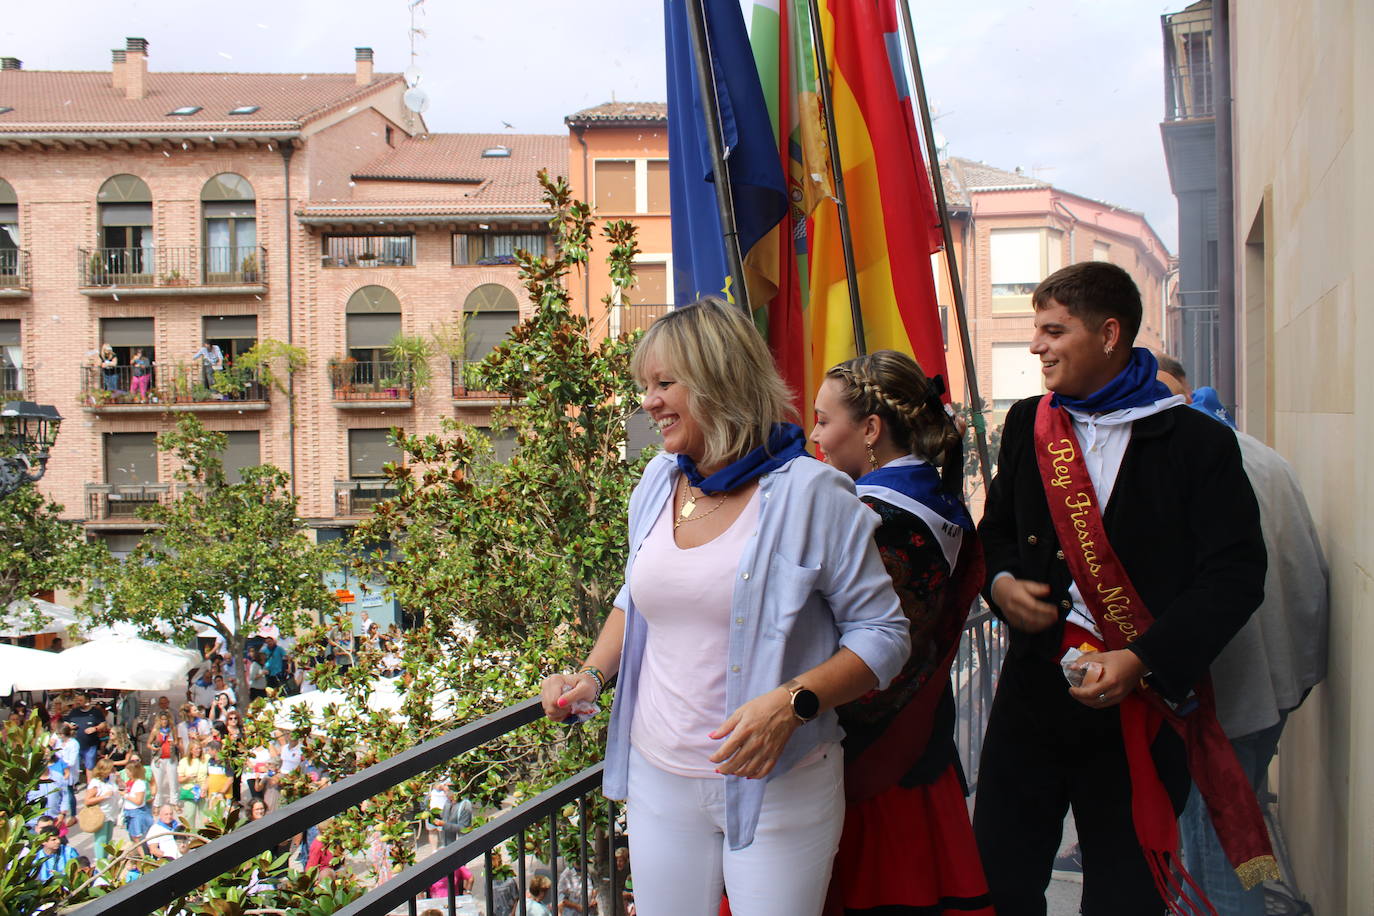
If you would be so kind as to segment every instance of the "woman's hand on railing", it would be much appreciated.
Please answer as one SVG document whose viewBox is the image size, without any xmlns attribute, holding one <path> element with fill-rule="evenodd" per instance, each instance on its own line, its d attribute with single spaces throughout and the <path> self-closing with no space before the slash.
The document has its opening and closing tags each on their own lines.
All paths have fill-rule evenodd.
<svg viewBox="0 0 1374 916">
<path fill-rule="evenodd" d="M 598 698 L 599 686 L 594 677 L 584 672 L 570 674 L 554 674 L 545 679 L 541 686 L 541 702 L 546 716 L 557 722 L 561 722 L 573 713 L 573 707 L 581 702 L 592 703 Z"/>
</svg>

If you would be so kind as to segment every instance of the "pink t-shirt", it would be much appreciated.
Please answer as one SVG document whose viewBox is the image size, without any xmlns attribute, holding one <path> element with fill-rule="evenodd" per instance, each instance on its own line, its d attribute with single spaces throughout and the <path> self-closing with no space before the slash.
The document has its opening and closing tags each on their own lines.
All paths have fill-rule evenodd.
<svg viewBox="0 0 1374 916">
<path fill-rule="evenodd" d="M 631 734 L 632 746 L 647 760 L 667 772 L 690 777 L 720 778 L 709 758 L 723 742 L 707 737 L 726 719 L 726 665 L 734 584 L 745 545 L 758 528 L 758 488 L 729 529 L 708 543 L 692 548 L 679 548 L 673 538 L 674 503 L 670 499 L 636 556 L 629 586 L 635 607 L 647 622 L 647 637 Z"/>
</svg>

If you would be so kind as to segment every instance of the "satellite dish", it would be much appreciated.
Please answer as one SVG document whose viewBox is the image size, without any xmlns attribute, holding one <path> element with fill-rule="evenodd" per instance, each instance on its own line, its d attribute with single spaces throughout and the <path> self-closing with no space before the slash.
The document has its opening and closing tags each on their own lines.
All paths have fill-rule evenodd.
<svg viewBox="0 0 1374 916">
<path fill-rule="evenodd" d="M 429 98 L 425 90 L 418 88 L 411 88 L 403 95 L 403 102 L 408 109 L 416 113 L 422 113 L 427 110 L 429 103 Z"/>
<path fill-rule="evenodd" d="M 405 82 L 408 87 L 413 88 L 419 85 L 422 80 L 422 73 L 417 67 L 411 66 L 404 71 L 403 77 Z"/>
</svg>

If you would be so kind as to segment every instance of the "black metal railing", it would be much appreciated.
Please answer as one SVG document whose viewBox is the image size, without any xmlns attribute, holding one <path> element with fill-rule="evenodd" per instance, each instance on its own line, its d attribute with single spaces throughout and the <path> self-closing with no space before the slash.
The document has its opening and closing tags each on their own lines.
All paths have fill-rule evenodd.
<svg viewBox="0 0 1374 916">
<path fill-rule="evenodd" d="M 617 804 L 599 798 L 604 766 L 597 763 L 509 810 L 370 891 L 341 910 L 337 916 L 383 916 L 403 906 L 414 916 L 420 905 L 435 906 L 452 916 L 459 911 L 452 877 L 459 867 L 484 853 L 486 916 L 508 916 L 494 911 L 495 885 L 491 851 L 508 840 L 516 840 L 519 914 L 525 916 L 525 857 L 527 831 L 547 831 L 551 875 L 559 878 L 560 822 L 578 833 L 578 868 L 585 902 L 592 884 L 610 888 L 613 907 L 600 910 L 606 916 L 621 914 L 615 861 Z M 153 912 L 191 893 L 204 884 L 318 824 L 408 780 L 445 765 L 458 756 L 531 723 L 543 714 L 538 698 L 527 700 L 426 742 L 298 800 L 201 847 L 82 907 L 83 916 Z M 952 674 L 959 712 L 956 738 L 970 785 L 976 785 L 976 759 L 1007 640 L 1004 626 L 981 603 L 967 622 Z M 587 831 L 593 805 L 605 803 L 609 833 L 597 852 L 605 867 L 594 878 Z M 416 897 L 443 878 L 449 878 L 446 899 L 417 901 Z M 577 806 L 575 827 L 563 813 L 569 805 Z"/>
<path fill-rule="evenodd" d="M 321 264 L 325 268 L 362 268 L 408 266 L 414 266 L 414 237 L 410 235 L 390 236 L 329 236 L 325 238 Z"/>
<path fill-rule="evenodd" d="M 1212 66 L 1212 11 L 1209 7 L 1189 10 L 1162 16 L 1165 60 L 1166 121 L 1182 120 L 1213 117 L 1215 105 Z"/>
<path fill-rule="evenodd" d="M 414 372 L 410 361 L 370 361 L 345 358 L 330 360 L 328 365 L 332 394 L 334 401 L 388 401 L 409 400 L 412 395 Z"/>
<path fill-rule="evenodd" d="M 373 510 L 378 503 L 396 496 L 398 492 L 387 478 L 357 478 L 346 480 L 336 480 L 334 486 L 336 515 L 340 517 L 348 517 L 365 515 Z"/>
<path fill-rule="evenodd" d="M 0 401 L 26 400 L 31 401 L 36 400 L 35 387 L 36 380 L 34 370 L 24 367 L 8 365 L 0 367 Z"/>
<path fill-rule="evenodd" d="M 476 371 L 482 360 L 469 360 L 450 358 L 452 395 L 453 399 L 499 399 L 507 397 L 505 393 L 481 387 Z"/>
<path fill-rule="evenodd" d="M 320 823 L 478 747 L 533 722 L 543 714 L 538 698 L 520 703 L 431 740 L 337 782 L 195 850 L 82 907 L 83 916 L 153 912 L 189 894 L 216 877 Z M 527 830 L 548 828 L 550 870 L 556 879 L 559 873 L 559 832 L 565 806 L 577 805 L 576 826 L 566 825 L 578 834 L 578 868 L 583 880 L 583 901 L 592 884 L 587 829 L 591 808 L 602 781 L 602 765 L 597 763 L 492 820 L 372 890 L 340 911 L 338 916 L 380 916 L 404 905 L 413 916 L 417 911 L 417 896 L 481 853 L 486 853 L 485 893 L 487 916 L 495 916 L 491 850 L 513 838 L 520 853 L 517 862 L 519 912 L 524 916 L 525 842 Z M 607 801 L 609 834 L 604 857 L 610 887 L 618 889 L 614 860 L 616 805 Z M 449 880 L 447 900 L 435 901 L 452 916 L 457 912 L 456 890 Z"/>
<path fill-rule="evenodd" d="M 30 256 L 28 250 L 8 248 L 0 248 L 0 289 L 30 289 Z"/>
<path fill-rule="evenodd" d="M 255 377 L 236 372 L 231 368 L 215 372 L 202 370 L 199 366 L 182 364 L 161 365 L 155 362 L 151 366 L 142 368 L 125 365 L 110 368 L 95 366 L 82 367 L 82 402 L 89 407 L 125 407 L 133 405 L 160 405 L 169 406 L 223 402 L 266 402 L 269 398 L 269 387 Z"/>
<path fill-rule="evenodd" d="M 168 503 L 173 497 L 173 489 L 170 483 L 146 483 L 142 484 L 87 484 L 85 488 L 86 502 L 86 520 L 93 521 L 131 520 L 137 519 L 139 510 L 148 506 Z"/>
<path fill-rule="evenodd" d="M 79 249 L 82 286 L 89 287 L 113 286 L 135 288 L 161 288 L 266 285 L 266 249 L 260 246 L 216 246 L 154 247 L 138 248 L 101 248 Z"/>
<path fill-rule="evenodd" d="M 956 742 L 970 791 L 976 789 L 979 762 L 985 729 L 1008 642 L 1007 626 L 979 599 L 967 620 L 951 672 L 956 708 Z"/>
</svg>

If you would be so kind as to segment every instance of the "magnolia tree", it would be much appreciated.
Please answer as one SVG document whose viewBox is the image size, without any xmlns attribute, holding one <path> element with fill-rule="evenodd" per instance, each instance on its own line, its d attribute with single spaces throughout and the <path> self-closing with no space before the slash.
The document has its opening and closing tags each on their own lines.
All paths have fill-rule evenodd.
<svg viewBox="0 0 1374 916">
<path fill-rule="evenodd" d="M 332 546 L 316 544 L 298 513 L 286 472 L 270 465 L 244 468 L 239 482 L 230 482 L 221 459 L 227 440 L 224 434 L 207 430 L 193 415 L 185 414 L 173 430 L 158 437 L 159 448 L 172 452 L 180 466 L 175 478 L 181 483 L 176 500 L 140 509 L 141 518 L 157 525 L 123 561 L 113 566 L 104 581 L 92 615 L 97 623 L 128 622 L 155 637 L 187 642 L 204 631 L 217 634 L 235 660 L 242 660 L 247 640 L 270 623 L 289 634 L 318 620 L 320 611 L 336 603 L 323 577 L 344 562 Z M 247 685 L 241 676 L 236 698 L 242 713 L 247 711 Z"/>
<path fill-rule="evenodd" d="M 402 605 L 422 615 L 422 623 L 384 650 L 400 659 L 400 718 L 369 707 L 384 647 L 366 641 L 349 668 L 323 661 L 311 673 L 317 686 L 341 690 L 343 700 L 312 725 L 304 711 L 295 712 L 297 731 L 306 736 L 306 755 L 338 778 L 464 723 L 535 695 L 542 677 L 580 662 L 616 597 L 624 572 L 628 499 L 643 462 L 625 460 L 626 421 L 639 404 L 629 370 L 632 340 L 607 338 L 569 308 L 568 276 L 588 264 L 594 228 L 590 207 L 572 198 L 565 181 L 540 174 L 555 239 L 551 258 L 518 253 L 518 264 L 535 311 L 477 368 L 479 386 L 510 398 L 493 423 L 514 430 L 515 452 L 502 462 L 479 430 L 453 423 L 442 434 L 397 437 L 406 462 L 387 469 L 398 495 L 379 505 L 353 536 L 351 546 L 359 571 L 385 580 Z M 482 812 L 522 798 L 600 759 L 605 717 L 573 729 L 541 720 L 443 767 L 453 784 Z M 414 834 L 433 772 L 377 797 L 333 822 L 325 832 L 331 843 L 350 852 L 385 842 L 395 865 L 414 859 Z M 632 225 L 614 221 L 603 228 L 616 302 L 627 302 L 636 247 Z M 300 654 L 327 653 L 329 623 L 304 640 Z M 314 788 L 301 776 L 285 787 L 288 797 Z"/>
<path fill-rule="evenodd" d="M 61 520 L 62 506 L 49 500 L 34 485 L 25 485 L 9 495 L 0 496 L 0 627 L 36 628 L 49 622 L 32 601 L 32 596 L 43 591 L 61 589 L 80 590 L 107 557 L 103 544 L 87 543 L 80 523 Z"/>
</svg>

